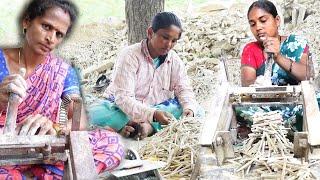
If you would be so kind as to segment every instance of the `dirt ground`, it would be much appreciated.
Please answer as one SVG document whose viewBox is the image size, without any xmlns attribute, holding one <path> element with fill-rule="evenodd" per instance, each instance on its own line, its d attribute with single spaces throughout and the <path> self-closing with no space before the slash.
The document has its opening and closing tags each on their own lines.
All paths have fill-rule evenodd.
<svg viewBox="0 0 320 180">
<path fill-rule="evenodd" d="M 191 15 L 181 17 L 183 24 L 184 32 L 175 49 L 185 63 L 196 94 L 201 104 L 208 94 L 213 94 L 216 74 L 218 70 L 217 65 L 222 57 L 225 57 L 230 82 L 236 85 L 240 85 L 239 72 L 240 74 L 240 56 L 243 46 L 249 41 L 254 40 L 249 29 L 246 16 L 246 12 L 250 2 L 238 2 L 231 5 L 225 6 L 215 3 L 207 4 L 194 11 Z M 72 62 L 78 67 L 82 78 L 84 94 L 92 94 L 99 97 L 102 93 L 97 93 L 92 89 L 99 75 L 105 74 L 109 77 L 112 71 L 112 66 L 120 49 L 127 45 L 126 38 L 126 26 L 124 21 L 119 20 L 115 20 L 108 24 L 90 24 L 78 28 L 71 38 L 56 51 L 59 55 Z M 310 9 L 307 11 L 312 13 L 303 23 L 294 28 L 289 22 L 282 26 L 282 34 L 286 34 L 294 32 L 303 35 L 308 39 L 311 46 L 311 50 L 314 54 L 313 59 L 317 61 L 319 54 L 320 37 L 313 34 L 319 34 L 317 27 L 319 27 L 319 12 L 314 9 L 318 6 L 320 6 L 318 1 L 315 6 L 311 6 L 313 1 L 302 0 L 304 6 Z M 278 5 L 279 9 L 284 8 L 282 12 L 291 11 L 290 6 L 287 7 L 279 0 Z M 106 67 L 98 68 L 107 64 Z M 316 68 L 318 63 L 315 63 Z M 177 14 L 183 14 L 178 12 Z"/>
<path fill-rule="evenodd" d="M 184 32 L 181 39 L 174 48 L 186 65 L 187 71 L 192 83 L 197 99 L 200 104 L 206 104 L 205 100 L 209 96 L 213 96 L 216 88 L 216 79 L 219 68 L 217 68 L 222 56 L 226 59 L 227 72 L 230 82 L 235 85 L 240 85 L 240 57 L 243 46 L 248 42 L 254 40 L 251 34 L 247 20 L 246 13 L 251 1 L 237 2 L 230 4 L 209 3 L 193 11 L 193 13 L 186 15 L 177 11 L 183 23 Z M 114 20 L 108 24 L 91 24 L 76 28 L 75 33 L 55 52 L 76 65 L 80 72 L 84 94 L 87 98 L 89 104 L 96 97 L 101 97 L 102 93 L 94 91 L 93 87 L 99 75 L 104 74 L 109 77 L 112 72 L 112 66 L 120 49 L 127 45 L 126 38 L 126 26 L 124 20 Z M 311 47 L 311 51 L 314 52 L 314 60 L 318 61 L 319 53 L 320 37 L 314 35 L 318 33 L 320 12 L 316 10 L 320 5 L 318 1 L 314 4 L 312 0 L 300 0 L 301 4 L 305 6 L 310 14 L 302 24 L 294 28 L 289 21 L 281 27 L 282 34 L 286 34 L 296 32 L 305 36 L 309 41 Z M 282 0 L 277 0 L 277 6 L 284 17 L 288 19 L 290 15 L 285 15 L 291 12 L 290 1 L 285 1 L 289 4 L 284 5 Z M 110 64 L 103 68 L 98 68 L 106 64 Z"/>
<path fill-rule="evenodd" d="M 208 4 L 195 12 L 181 17 L 183 23 L 184 31 L 183 36 L 174 49 L 185 63 L 195 94 L 200 105 L 203 106 L 206 112 L 211 111 L 212 107 L 207 107 L 209 97 L 214 96 L 217 85 L 217 78 L 219 70 L 218 64 L 224 59 L 227 69 L 228 78 L 231 84 L 236 86 L 240 86 L 240 57 L 243 46 L 248 42 L 254 40 L 249 29 L 246 14 L 249 2 L 240 3 L 239 2 L 226 6 L 221 6 L 221 4 Z M 126 38 L 126 27 L 124 21 L 119 20 L 109 24 L 91 24 L 79 28 L 68 41 L 59 48 L 56 53 L 73 63 L 78 67 L 81 77 L 86 104 L 90 104 L 98 98 L 102 96 L 102 92 L 97 92 L 93 88 L 98 77 L 103 74 L 110 77 L 117 54 L 121 48 L 127 45 Z M 296 33 L 304 35 L 309 41 L 315 67 L 318 68 L 317 64 L 319 55 L 320 35 L 318 30 L 320 27 L 319 23 L 320 15 L 319 9 L 320 5 L 319 1 L 315 2 L 311 0 L 300 0 L 300 4 L 307 8 L 307 17 L 302 23 L 295 26 L 289 21 L 283 24 L 281 30 L 281 34 Z M 290 19 L 290 13 L 293 8 L 291 4 L 285 4 L 279 0 L 278 5 L 285 19 Z M 128 146 L 137 149 L 142 146 L 145 142 L 140 142 L 124 139 Z"/>
</svg>

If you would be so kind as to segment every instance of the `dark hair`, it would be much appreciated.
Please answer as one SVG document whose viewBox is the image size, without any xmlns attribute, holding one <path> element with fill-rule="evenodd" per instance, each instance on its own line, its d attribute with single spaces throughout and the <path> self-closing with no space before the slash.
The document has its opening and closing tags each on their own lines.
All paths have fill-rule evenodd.
<svg viewBox="0 0 320 180">
<path fill-rule="evenodd" d="M 24 21 L 22 20 L 27 20 L 31 21 L 37 17 L 40 17 L 44 15 L 47 10 L 51 8 L 58 7 L 62 9 L 69 14 L 70 18 L 70 26 L 69 26 L 66 34 L 68 35 L 71 31 L 75 22 L 76 22 L 78 14 L 78 10 L 77 8 L 71 1 L 67 0 L 30 0 L 32 1 L 28 4 L 27 4 L 25 9 L 22 13 L 20 17 L 20 22 Z"/>
<path fill-rule="evenodd" d="M 174 25 L 178 27 L 182 30 L 182 27 L 180 19 L 174 14 L 170 12 L 160 12 L 155 15 L 152 20 L 151 26 L 153 30 L 153 32 L 157 32 L 160 29 L 164 29 L 170 27 L 172 25 Z M 181 36 L 181 33 L 180 34 Z"/>
<path fill-rule="evenodd" d="M 256 7 L 265 11 L 271 14 L 274 18 L 278 16 L 278 14 L 277 10 L 275 6 L 271 1 L 265 0 L 259 0 L 254 2 L 253 2 L 249 8 L 248 10 L 247 17 L 249 17 L 249 14 L 251 10 L 255 7 Z"/>
</svg>

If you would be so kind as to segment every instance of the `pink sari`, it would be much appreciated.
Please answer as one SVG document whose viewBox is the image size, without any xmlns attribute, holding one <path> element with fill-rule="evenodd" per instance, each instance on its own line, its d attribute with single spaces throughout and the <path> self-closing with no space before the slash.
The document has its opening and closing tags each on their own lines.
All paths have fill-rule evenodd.
<svg viewBox="0 0 320 180">
<path fill-rule="evenodd" d="M 59 119 L 58 114 L 61 98 L 64 88 L 64 83 L 70 66 L 62 60 L 50 54 L 48 54 L 45 61 L 37 66 L 34 72 L 26 79 L 28 87 L 27 95 L 19 106 L 17 121 L 17 123 L 21 123 L 24 119 L 30 115 L 40 114 L 48 118 L 55 123 L 58 123 Z M 89 132 L 89 139 L 92 146 L 94 159 L 97 170 L 99 173 L 105 170 L 111 170 L 118 166 L 124 155 L 124 149 L 120 141 L 119 135 L 113 132 L 107 131 L 108 130 L 97 129 L 97 130 Z M 0 167 L 0 179 L 5 179 L 9 178 L 18 179 L 24 179 L 23 172 L 27 171 L 31 172 L 38 179 L 62 179 L 63 171 L 64 168 L 63 163 L 52 165 L 34 165 L 20 166 Z M 6 113 L 2 112 L 0 116 L 0 133 L 2 132 L 5 121 Z"/>
<path fill-rule="evenodd" d="M 49 54 L 44 62 L 38 65 L 35 69 L 33 73 L 28 77 L 26 81 L 29 88 L 27 90 L 27 94 L 23 101 L 19 106 L 18 114 L 17 119 L 17 123 L 21 123 L 24 119 L 30 115 L 40 114 L 48 118 L 55 123 L 59 122 L 58 121 L 58 112 L 60 104 L 60 100 L 64 85 L 64 81 L 68 71 L 69 65 L 61 59 L 55 57 L 51 54 Z M 0 119 L 0 127 L 5 125 L 5 120 L 6 112 L 2 112 Z"/>
</svg>

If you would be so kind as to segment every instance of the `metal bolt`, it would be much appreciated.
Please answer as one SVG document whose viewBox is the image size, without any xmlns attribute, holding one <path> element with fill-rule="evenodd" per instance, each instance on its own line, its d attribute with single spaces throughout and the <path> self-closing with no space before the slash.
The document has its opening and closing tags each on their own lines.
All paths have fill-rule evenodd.
<svg viewBox="0 0 320 180">
<path fill-rule="evenodd" d="M 220 136 L 216 138 L 216 143 L 218 146 L 223 144 L 223 140 Z"/>
</svg>

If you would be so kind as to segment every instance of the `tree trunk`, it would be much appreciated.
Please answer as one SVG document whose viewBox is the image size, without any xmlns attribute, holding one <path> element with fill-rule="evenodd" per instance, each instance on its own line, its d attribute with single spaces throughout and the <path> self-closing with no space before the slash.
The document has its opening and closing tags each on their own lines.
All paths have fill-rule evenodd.
<svg viewBox="0 0 320 180">
<path fill-rule="evenodd" d="M 145 39 L 147 35 L 146 32 L 147 28 L 150 26 L 152 18 L 156 15 L 155 14 L 164 10 L 164 0 L 126 0 L 125 2 L 126 20 L 128 27 L 128 43 L 131 44 L 139 42 L 143 39 Z"/>
</svg>

